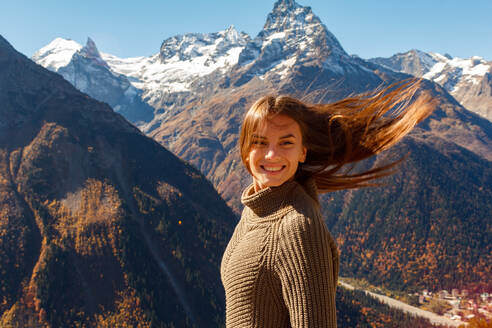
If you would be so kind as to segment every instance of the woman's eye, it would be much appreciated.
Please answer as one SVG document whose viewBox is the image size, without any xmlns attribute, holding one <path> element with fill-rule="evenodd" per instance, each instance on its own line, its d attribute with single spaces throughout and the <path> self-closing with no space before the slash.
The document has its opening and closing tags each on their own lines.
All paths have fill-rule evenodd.
<svg viewBox="0 0 492 328">
<path fill-rule="evenodd" d="M 290 141 L 285 141 L 280 144 L 282 145 L 291 145 L 294 143 Z"/>
<path fill-rule="evenodd" d="M 251 144 L 256 145 L 266 145 L 266 142 L 258 140 L 255 140 L 251 142 L 253 143 Z"/>
</svg>

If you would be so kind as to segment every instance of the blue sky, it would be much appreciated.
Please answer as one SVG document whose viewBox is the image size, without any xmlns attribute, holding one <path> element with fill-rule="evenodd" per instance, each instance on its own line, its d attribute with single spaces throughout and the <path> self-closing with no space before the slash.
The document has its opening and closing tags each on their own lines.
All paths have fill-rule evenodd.
<svg viewBox="0 0 492 328">
<path fill-rule="evenodd" d="M 230 24 L 254 37 L 260 31 L 275 1 L 259 0 L 146 0 L 139 1 L 95 0 L 76 1 L 69 0 L 18 0 L 4 2 L 0 8 L 0 34 L 5 38 L 19 51 L 30 57 L 37 50 L 57 37 L 70 38 L 84 45 L 89 35 L 95 42 L 100 50 L 121 57 L 148 56 L 157 53 L 163 40 L 174 35 L 190 32 L 215 32 L 227 28 Z M 312 7 L 314 12 L 337 38 L 349 54 L 356 54 L 364 58 L 380 56 L 388 57 L 398 52 L 404 52 L 413 48 L 466 58 L 476 55 L 492 61 L 492 0 L 478 0 L 470 2 L 454 0 L 414 0 L 410 1 L 394 0 L 297 0 L 300 5 Z"/>
</svg>

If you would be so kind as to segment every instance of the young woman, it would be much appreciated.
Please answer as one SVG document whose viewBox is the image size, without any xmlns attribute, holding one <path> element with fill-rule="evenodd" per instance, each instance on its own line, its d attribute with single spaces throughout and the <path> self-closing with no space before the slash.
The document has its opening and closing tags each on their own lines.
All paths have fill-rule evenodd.
<svg viewBox="0 0 492 328">
<path fill-rule="evenodd" d="M 344 99 L 335 103 L 310 105 L 290 97 L 262 97 L 247 112 L 241 129 L 240 148 L 242 160 L 254 181 L 242 194 L 243 213 L 223 256 L 221 267 L 221 276 L 226 295 L 226 327 L 336 327 L 335 295 L 339 265 L 339 257 L 336 245 L 320 214 L 318 193 L 373 185 L 370 180 L 390 174 L 397 162 L 356 174 L 350 174 L 347 165 L 369 157 L 393 145 L 405 135 L 421 120 L 430 114 L 434 106 L 428 95 L 417 96 L 419 81 L 405 81 L 369 95 Z"/>
</svg>

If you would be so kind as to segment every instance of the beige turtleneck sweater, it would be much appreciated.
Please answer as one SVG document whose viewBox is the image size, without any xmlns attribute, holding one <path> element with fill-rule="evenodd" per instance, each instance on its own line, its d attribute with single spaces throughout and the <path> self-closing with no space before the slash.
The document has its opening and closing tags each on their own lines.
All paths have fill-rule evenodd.
<svg viewBox="0 0 492 328">
<path fill-rule="evenodd" d="M 226 295 L 226 328 L 248 327 L 336 327 L 335 294 L 338 276 L 339 259 L 336 245 L 320 215 L 316 189 L 314 181 L 308 181 L 303 187 L 295 181 L 289 181 L 278 187 L 270 187 L 255 193 L 252 184 L 243 192 L 242 202 L 245 206 L 242 216 L 224 253 L 221 265 L 221 276 Z"/>
</svg>

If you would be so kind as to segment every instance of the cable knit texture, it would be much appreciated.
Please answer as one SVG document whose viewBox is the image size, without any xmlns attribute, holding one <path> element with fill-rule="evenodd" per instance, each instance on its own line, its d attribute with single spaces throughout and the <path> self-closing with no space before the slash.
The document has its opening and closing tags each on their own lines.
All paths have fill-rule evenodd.
<svg viewBox="0 0 492 328">
<path fill-rule="evenodd" d="M 320 214 L 316 188 L 314 181 L 310 180 L 302 186 L 294 180 L 277 187 L 269 187 L 255 193 L 252 184 L 243 192 L 242 201 L 245 206 L 240 220 L 223 255 L 221 266 L 221 276 L 226 295 L 226 328 L 249 327 L 336 327 L 335 294 L 338 276 L 339 260 L 337 247 Z"/>
</svg>

